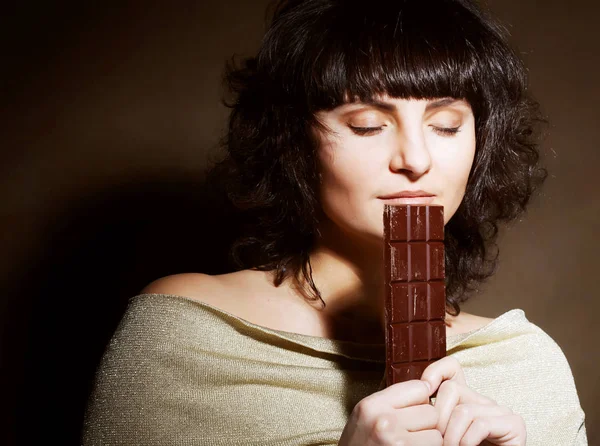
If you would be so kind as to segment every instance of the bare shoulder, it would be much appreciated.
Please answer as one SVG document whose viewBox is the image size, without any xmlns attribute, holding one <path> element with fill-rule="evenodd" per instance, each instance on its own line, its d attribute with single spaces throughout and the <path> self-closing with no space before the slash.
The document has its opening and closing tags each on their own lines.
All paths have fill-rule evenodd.
<svg viewBox="0 0 600 446">
<path fill-rule="evenodd" d="M 458 316 L 447 315 L 446 319 L 449 324 L 449 334 L 457 334 L 466 333 L 477 330 L 491 323 L 495 319 L 491 318 L 485 317 L 472 314 L 461 311 Z"/>
<path fill-rule="evenodd" d="M 174 295 L 184 297 L 193 300 L 207 301 L 210 305 L 212 296 L 220 295 L 219 282 L 216 277 L 205 274 L 195 273 L 183 273 L 162 277 L 150 283 L 140 291 L 140 294 L 155 294 Z"/>
<path fill-rule="evenodd" d="M 224 280 L 222 276 L 212 276 L 207 274 L 197 273 L 183 273 L 166 276 L 153 281 L 141 290 L 141 294 L 155 294 L 174 295 L 184 297 L 191 300 L 203 302 L 226 310 L 231 305 L 227 304 L 230 296 L 239 297 L 239 293 L 236 293 L 235 285 L 232 287 L 230 281 Z"/>
<path fill-rule="evenodd" d="M 484 327 L 490 323 L 495 319 L 476 315 L 468 313 L 464 313 L 464 324 L 470 329 L 467 331 L 472 331 Z"/>
<path fill-rule="evenodd" d="M 140 294 L 156 294 L 175 295 L 207 304 L 254 323 L 280 329 L 284 321 L 281 316 L 289 313 L 289 306 L 298 306 L 286 293 L 274 286 L 268 275 L 261 271 L 245 270 L 232 273 L 214 276 L 197 273 L 190 273 L 171 275 L 155 280 L 142 290 Z M 286 312 L 286 302 L 288 307 Z"/>
</svg>

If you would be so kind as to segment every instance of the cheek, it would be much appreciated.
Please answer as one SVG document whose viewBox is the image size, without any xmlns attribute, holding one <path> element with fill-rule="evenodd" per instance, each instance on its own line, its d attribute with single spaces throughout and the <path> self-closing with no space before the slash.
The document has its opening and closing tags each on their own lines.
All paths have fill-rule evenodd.
<svg viewBox="0 0 600 446">
<path fill-rule="evenodd" d="M 457 160 L 459 165 L 457 166 L 456 173 L 457 177 L 455 178 L 461 187 L 461 193 L 464 194 L 464 191 L 467 184 L 474 160 L 476 147 L 476 142 L 474 137 L 466 144 L 466 149 Z"/>
<path fill-rule="evenodd" d="M 456 146 L 455 150 L 451 150 L 447 151 L 440 157 L 439 162 L 443 169 L 444 180 L 447 211 L 447 219 L 449 220 L 459 206 L 463 198 L 473 162 L 475 150 L 475 142 L 474 138 L 470 138 Z"/>
<path fill-rule="evenodd" d="M 473 160 L 472 156 L 468 153 L 461 153 L 448 163 L 449 168 L 446 170 L 446 174 L 449 184 L 457 193 L 462 195 L 464 193 L 464 189 L 468 180 Z"/>
<path fill-rule="evenodd" d="M 373 213 L 371 207 L 374 202 L 373 198 L 381 191 L 378 184 L 382 176 L 375 156 L 362 148 L 345 146 L 331 148 L 323 147 L 319 154 L 319 168 L 321 176 L 320 189 L 320 197 L 322 209 L 325 215 L 338 226 L 348 228 L 365 228 L 371 225 L 368 217 Z"/>
<path fill-rule="evenodd" d="M 366 156 L 359 150 L 355 150 L 351 147 L 340 148 L 332 146 L 322 148 L 319 155 L 319 159 L 321 179 L 321 196 L 345 195 L 347 200 L 367 196 L 373 192 L 375 188 L 375 182 L 378 176 L 376 162 L 372 157 Z"/>
</svg>

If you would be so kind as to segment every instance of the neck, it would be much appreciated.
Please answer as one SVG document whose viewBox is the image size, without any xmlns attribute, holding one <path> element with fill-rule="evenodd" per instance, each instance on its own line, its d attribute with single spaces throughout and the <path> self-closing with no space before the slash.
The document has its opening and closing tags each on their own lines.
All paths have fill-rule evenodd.
<svg viewBox="0 0 600 446">
<path fill-rule="evenodd" d="M 333 328 L 334 324 L 339 330 L 338 339 L 351 337 L 372 342 L 383 342 L 384 300 L 383 265 L 383 246 L 381 240 L 366 240 L 354 237 L 340 235 L 339 229 L 333 230 L 326 224 L 320 228 L 321 237 L 311 255 L 312 277 L 326 305 L 321 311 L 321 315 Z"/>
</svg>

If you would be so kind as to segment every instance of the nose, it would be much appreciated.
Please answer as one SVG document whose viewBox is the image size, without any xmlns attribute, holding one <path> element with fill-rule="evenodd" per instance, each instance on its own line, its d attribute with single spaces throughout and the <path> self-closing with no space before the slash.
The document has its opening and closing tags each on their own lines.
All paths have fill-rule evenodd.
<svg viewBox="0 0 600 446">
<path fill-rule="evenodd" d="M 424 136 L 422 131 L 414 131 L 409 134 L 400 135 L 398 142 L 390 160 L 390 169 L 394 172 L 402 172 L 411 177 L 419 177 L 428 172 L 431 167 L 431 156 Z"/>
</svg>

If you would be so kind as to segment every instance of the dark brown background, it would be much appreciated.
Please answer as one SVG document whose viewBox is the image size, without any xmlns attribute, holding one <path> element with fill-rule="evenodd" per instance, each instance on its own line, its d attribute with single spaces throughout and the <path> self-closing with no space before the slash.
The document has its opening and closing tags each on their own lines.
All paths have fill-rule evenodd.
<svg viewBox="0 0 600 446">
<path fill-rule="evenodd" d="M 234 53 L 252 55 L 261 38 L 266 0 L 212 0 L 172 4 L 129 1 L 100 6 L 79 6 L 58 2 L 27 11 L 23 6 L 5 12 L 1 29 L 2 78 L 0 193 L 0 263 L 3 297 L 0 305 L 4 417 L 1 444 L 77 444 L 79 424 L 94 368 L 129 296 L 158 276 L 187 271 L 219 272 L 225 269 L 222 248 L 227 239 L 219 203 L 210 198 L 201 173 L 215 151 L 227 112 L 219 103 L 222 92 L 220 81 L 224 60 Z M 600 68 L 600 44 L 596 20 L 600 7 L 593 1 L 494 0 L 490 5 L 509 28 L 530 69 L 530 84 L 551 124 L 542 150 L 550 175 L 541 195 L 534 200 L 527 217 L 501 233 L 501 263 L 497 275 L 465 309 L 492 318 L 512 308 L 520 308 L 561 345 L 572 367 L 587 421 L 590 445 L 600 441 L 600 412 L 595 405 L 599 392 L 598 261 L 600 243 L 595 235 L 600 212 L 597 130 Z"/>
</svg>

